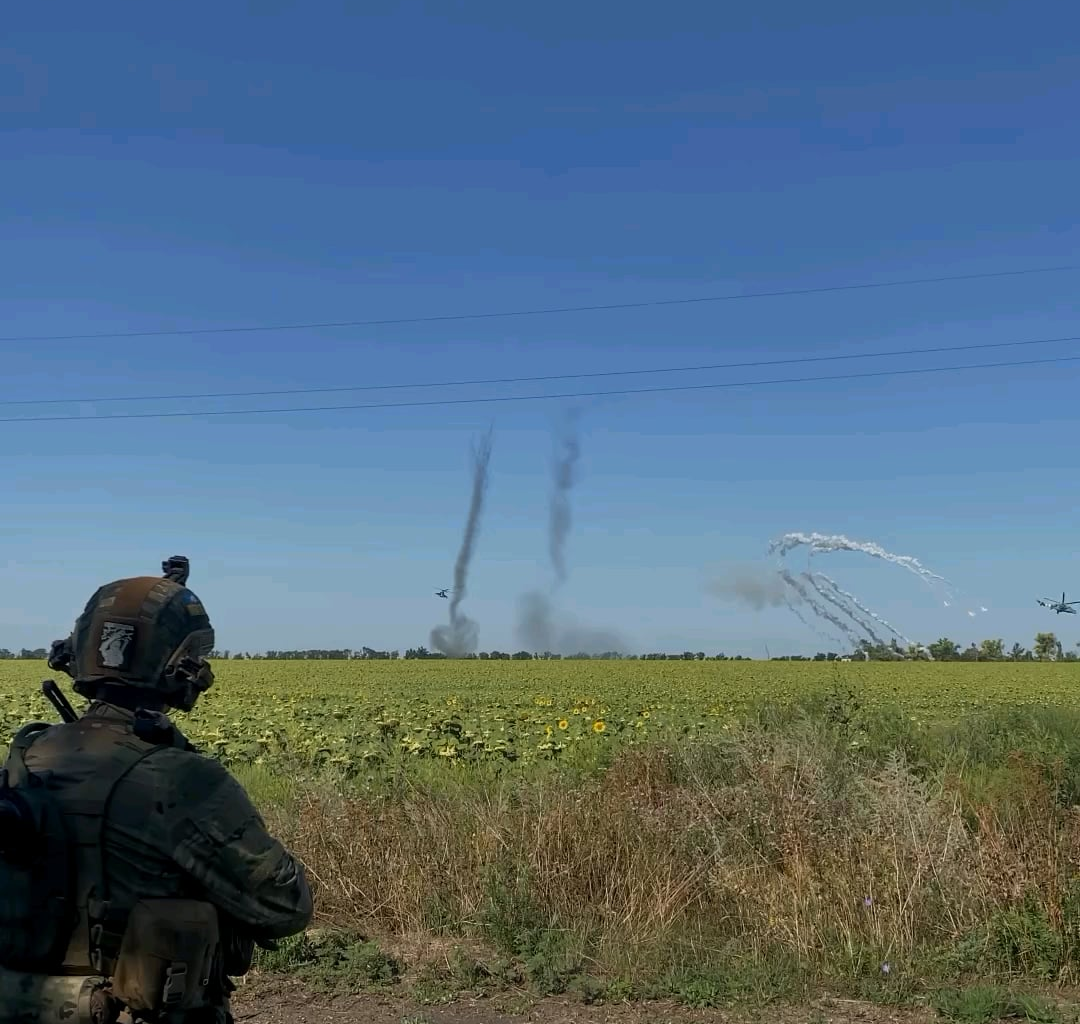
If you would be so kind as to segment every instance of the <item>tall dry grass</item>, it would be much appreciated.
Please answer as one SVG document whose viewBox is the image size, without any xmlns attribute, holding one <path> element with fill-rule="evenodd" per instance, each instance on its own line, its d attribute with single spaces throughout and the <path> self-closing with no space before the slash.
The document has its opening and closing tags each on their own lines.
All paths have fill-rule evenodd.
<svg viewBox="0 0 1080 1024">
<path fill-rule="evenodd" d="M 777 969 L 820 978 L 914 976 L 940 979 L 1008 974 L 1073 981 L 1080 945 L 1080 822 L 1072 739 L 1080 739 L 1080 717 L 1005 710 L 956 727 L 920 727 L 897 712 L 865 712 L 849 694 L 846 701 L 764 710 L 718 741 L 627 752 L 595 777 L 569 784 L 556 778 L 465 779 L 449 785 L 421 779 L 374 797 L 332 784 L 295 793 L 283 814 L 269 813 L 276 830 L 309 866 L 320 920 L 380 934 L 479 937 L 509 954 L 528 955 L 546 943 L 605 974 L 636 977 L 690 969 Z"/>
</svg>

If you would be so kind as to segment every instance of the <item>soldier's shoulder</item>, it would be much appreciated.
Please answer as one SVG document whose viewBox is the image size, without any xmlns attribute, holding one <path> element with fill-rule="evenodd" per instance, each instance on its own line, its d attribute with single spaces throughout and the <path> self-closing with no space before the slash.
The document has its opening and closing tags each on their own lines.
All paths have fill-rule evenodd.
<svg viewBox="0 0 1080 1024">
<path fill-rule="evenodd" d="M 200 752 L 179 747 L 162 745 L 153 750 L 148 757 L 144 758 L 137 767 L 139 770 L 165 775 L 179 779 L 189 779 L 198 784 L 215 784 L 232 778 L 226 768 L 216 759 Z"/>
<path fill-rule="evenodd" d="M 132 774 L 139 777 L 131 781 L 150 785 L 160 790 L 167 790 L 174 809 L 190 809 L 196 807 L 207 807 L 224 803 L 245 806 L 249 803 L 245 790 L 219 761 L 205 754 L 176 747 L 160 747 L 142 761 Z"/>
</svg>

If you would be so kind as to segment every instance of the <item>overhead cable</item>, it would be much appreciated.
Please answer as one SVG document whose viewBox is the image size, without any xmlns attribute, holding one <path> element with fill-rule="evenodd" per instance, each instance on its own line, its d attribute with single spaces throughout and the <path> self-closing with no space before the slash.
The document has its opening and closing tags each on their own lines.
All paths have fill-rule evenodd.
<svg viewBox="0 0 1080 1024">
<path fill-rule="evenodd" d="M 212 335 L 382 326 L 541 316 L 545 315 L 729 302 L 930 284 L 1037 275 L 1080 270 L 1080 265 L 1061 266 L 903 279 L 886 281 L 672 299 L 470 313 L 432 315 L 428 316 L 220 327 L 39 335 L 0 336 L 0 342 L 10 343 L 55 341 L 124 339 L 154 337 Z"/>
<path fill-rule="evenodd" d="M 616 397 L 743 388 L 750 387 L 839 381 L 967 371 L 1013 368 L 1041 365 L 1056 365 L 1080 362 L 1080 356 L 1038 359 L 873 371 L 811 377 L 797 377 L 687 385 L 662 386 L 601 391 L 443 399 L 397 402 L 247 409 L 162 411 L 139 413 L 113 413 L 96 416 L 65 415 L 30 417 L 0 417 L 0 423 L 34 423 L 75 421 L 86 424 L 109 421 L 242 416 L 390 409 L 420 408 L 570 399 Z"/>
<path fill-rule="evenodd" d="M 595 371 L 558 374 L 429 382 L 409 382 L 219 392 L 165 393 L 149 395 L 79 397 L 82 403 L 112 403 L 150 401 L 183 401 L 231 398 L 285 396 L 354 392 L 423 389 L 552 382 L 562 380 L 587 379 L 755 368 L 771 366 L 805 364 L 996 349 L 1010 347 L 1029 347 L 1080 341 L 1080 334 L 1050 338 L 899 349 L 873 352 L 791 357 L 685 366 Z M 71 404 L 71 397 L 53 398 L 35 399 L 0 399 L 0 407 Z"/>
</svg>

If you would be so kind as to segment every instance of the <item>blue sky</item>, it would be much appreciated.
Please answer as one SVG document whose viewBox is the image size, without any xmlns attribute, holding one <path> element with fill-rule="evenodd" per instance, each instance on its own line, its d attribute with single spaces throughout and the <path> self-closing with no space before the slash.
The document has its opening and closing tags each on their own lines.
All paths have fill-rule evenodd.
<svg viewBox="0 0 1080 1024">
<path fill-rule="evenodd" d="M 481 647 L 512 649 L 519 595 L 551 581 L 546 542 L 551 434 L 565 401 L 95 422 L 102 413 L 323 405 L 325 397 L 94 404 L 99 397 L 381 384 L 635 369 L 1080 335 L 1077 272 L 686 306 L 378 327 L 127 339 L 29 341 L 30 336 L 409 317 L 774 291 L 1068 264 L 1079 250 L 1080 9 L 1069 3 L 593 4 L 188 3 L 182 17 L 141 4 L 22 6 L 7 13 L 0 51 L 2 399 L 60 401 L 1 408 L 0 417 L 83 414 L 88 422 L 0 423 L 2 477 L 0 646 L 39 646 L 64 633 L 94 587 L 112 577 L 155 571 L 165 554 L 188 553 L 223 647 L 414 646 L 447 614 L 432 588 L 449 584 L 468 500 L 468 443 L 494 423 L 490 490 L 463 610 L 479 622 Z M 709 580 L 763 557 L 770 539 L 789 530 L 842 532 L 918 558 L 959 585 L 978 618 L 942 606 L 904 570 L 849 555 L 817 563 L 910 636 L 1031 640 L 1043 626 L 1080 641 L 1080 626 L 1034 607 L 1034 597 L 1080 589 L 1075 539 L 1077 363 L 1002 370 L 579 400 L 582 453 L 559 612 L 584 626 L 621 631 L 640 650 L 809 651 L 822 644 L 784 608 L 755 611 L 708 594 Z M 830 368 L 798 366 L 581 382 L 331 395 L 331 404 L 527 394 L 814 375 Z M 1080 354 L 1077 342 L 1017 350 L 866 360 L 834 372 Z"/>
</svg>

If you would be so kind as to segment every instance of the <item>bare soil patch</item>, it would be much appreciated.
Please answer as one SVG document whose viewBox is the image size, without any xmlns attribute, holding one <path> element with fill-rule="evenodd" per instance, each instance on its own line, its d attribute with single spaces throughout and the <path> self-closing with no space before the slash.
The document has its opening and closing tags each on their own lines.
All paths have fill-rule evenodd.
<svg viewBox="0 0 1080 1024">
<path fill-rule="evenodd" d="M 940 1019 L 932 1011 L 894 1009 L 851 1000 L 822 999 L 805 1006 L 771 1006 L 754 1011 L 693 1010 L 665 1002 L 634 1004 L 585 1005 L 570 999 L 550 998 L 535 1000 L 510 993 L 483 1000 L 464 999 L 444 1006 L 423 1006 L 405 997 L 377 994 L 346 996 L 321 996 L 288 979 L 258 978 L 242 986 L 234 998 L 234 1015 L 238 1024 L 765 1024 L 930 1024 Z"/>
</svg>

